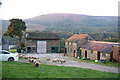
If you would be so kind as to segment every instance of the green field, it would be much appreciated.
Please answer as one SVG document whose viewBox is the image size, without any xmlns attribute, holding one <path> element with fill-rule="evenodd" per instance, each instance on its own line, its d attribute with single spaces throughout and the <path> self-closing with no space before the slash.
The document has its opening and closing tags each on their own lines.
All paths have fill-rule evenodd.
<svg viewBox="0 0 120 80">
<path fill-rule="evenodd" d="M 118 78 L 118 74 L 107 72 L 103 72 L 94 70 L 81 68 L 71 67 L 57 66 L 49 65 L 41 64 L 41 66 L 40 67 L 36 67 L 32 64 L 28 63 L 14 62 L 3 62 L 2 65 L 3 69 L 2 70 L 2 77 L 5 78 Z"/>
</svg>

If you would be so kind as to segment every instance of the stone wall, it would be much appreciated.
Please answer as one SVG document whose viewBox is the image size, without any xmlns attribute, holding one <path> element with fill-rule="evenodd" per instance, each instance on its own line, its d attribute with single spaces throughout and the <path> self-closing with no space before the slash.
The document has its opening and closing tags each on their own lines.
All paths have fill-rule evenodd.
<svg viewBox="0 0 120 80">
<path fill-rule="evenodd" d="M 76 54 L 77 52 L 77 43 L 75 42 L 65 42 L 65 47 L 67 50 L 67 54 L 70 56 L 74 56 L 74 53 L 73 55 L 75 49 Z"/>
<path fill-rule="evenodd" d="M 95 51 L 90 52 L 92 51 L 90 50 L 84 49 L 80 49 L 82 50 L 81 53 L 82 53 L 81 56 L 84 57 L 85 57 L 85 51 L 87 51 L 87 58 L 91 59 L 92 60 L 96 60 L 97 58 L 97 52 Z"/>
<path fill-rule="evenodd" d="M 47 40 L 47 52 L 50 53 L 52 52 L 52 47 L 61 47 L 60 46 L 60 40 Z M 60 48 L 59 48 L 59 52 L 60 52 Z"/>
<path fill-rule="evenodd" d="M 27 47 L 33 46 L 32 47 L 34 46 L 35 48 L 37 44 L 37 41 L 35 40 L 27 40 L 26 43 L 27 43 Z"/>
<path fill-rule="evenodd" d="M 98 51 L 85 49 L 81 48 L 79 49 L 83 51 L 80 52 L 82 53 L 81 56 L 84 57 L 85 57 L 85 51 L 87 51 L 87 58 L 91 59 L 92 60 L 97 60 L 97 57 Z M 109 60 L 110 58 L 110 54 L 108 53 L 104 53 L 100 52 L 100 59 L 102 59 Z"/>
<path fill-rule="evenodd" d="M 118 62 L 120 62 L 120 46 L 118 47 L 119 46 L 114 46 L 113 49 L 113 59 L 117 61 Z"/>
<path fill-rule="evenodd" d="M 52 47 L 60 47 L 60 40 L 43 40 L 47 42 L 47 45 L 46 45 L 47 48 L 46 48 L 48 53 L 51 53 L 52 52 Z M 37 41 L 39 41 L 39 40 L 27 40 L 27 47 L 36 47 L 36 49 L 37 49 Z M 60 48 L 59 48 L 59 52 L 60 52 Z M 37 51 L 37 50 L 36 51 Z"/>
<path fill-rule="evenodd" d="M 72 56 L 76 57 L 79 56 L 79 52 L 80 54 L 79 50 L 80 46 L 87 42 L 87 40 L 85 39 L 81 40 L 80 40 L 76 42 L 71 42 L 73 41 L 69 42 L 65 42 L 65 47 L 67 50 L 67 54 L 70 56 Z M 74 50 L 75 52 L 75 56 L 74 55 Z"/>
</svg>

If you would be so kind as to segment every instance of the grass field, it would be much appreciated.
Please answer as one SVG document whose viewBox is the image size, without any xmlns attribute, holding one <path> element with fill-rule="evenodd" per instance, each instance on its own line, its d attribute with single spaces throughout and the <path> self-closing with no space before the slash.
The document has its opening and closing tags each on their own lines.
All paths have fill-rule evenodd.
<svg viewBox="0 0 120 80">
<path fill-rule="evenodd" d="M 36 67 L 32 64 L 28 63 L 14 62 L 3 62 L 2 65 L 3 69 L 2 70 L 2 77 L 5 78 L 118 78 L 118 74 L 107 72 L 103 72 L 94 70 L 81 68 L 71 67 L 57 66 L 49 65 L 41 64 L 41 66 L 37 68 L 38 67 Z"/>
<path fill-rule="evenodd" d="M 101 65 L 113 67 L 120 67 L 120 63 L 114 62 L 106 61 L 106 63 L 95 62 L 95 60 L 86 60 L 74 58 L 73 60 L 83 62 L 91 63 Z"/>
</svg>

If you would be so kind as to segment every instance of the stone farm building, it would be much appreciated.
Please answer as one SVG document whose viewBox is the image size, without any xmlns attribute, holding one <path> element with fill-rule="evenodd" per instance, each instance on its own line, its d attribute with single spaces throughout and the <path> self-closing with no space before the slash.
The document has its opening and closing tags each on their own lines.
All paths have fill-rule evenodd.
<svg viewBox="0 0 120 80">
<path fill-rule="evenodd" d="M 27 53 L 55 53 L 59 52 L 60 42 L 60 38 L 58 34 L 56 33 L 49 33 L 43 32 L 41 33 L 28 33 L 28 35 L 26 39 L 27 51 Z"/>
<path fill-rule="evenodd" d="M 94 39 L 87 34 L 76 34 L 74 35 L 69 38 L 65 40 L 65 51 L 69 56 L 73 56 L 76 57 L 77 55 L 77 53 L 79 53 L 79 50 L 82 45 L 91 40 L 95 41 L 94 40 Z M 80 54 L 78 54 L 78 55 L 79 55 Z"/>
<path fill-rule="evenodd" d="M 83 57 L 88 58 L 92 60 L 102 60 L 100 59 L 104 60 L 102 59 L 106 60 L 110 60 L 112 61 L 114 59 L 118 61 L 119 61 L 118 58 L 118 57 L 120 54 L 118 49 L 120 49 L 119 47 L 113 47 L 116 46 L 120 45 L 119 43 L 108 42 L 96 41 L 87 34 L 76 34 L 70 37 L 71 38 L 66 39 L 65 44 L 65 49 L 66 53 L 68 56 L 79 57 Z"/>
<path fill-rule="evenodd" d="M 82 45 L 80 49 L 80 52 L 81 56 L 86 57 L 84 58 L 88 58 L 92 60 L 102 60 L 100 59 L 105 60 L 112 60 L 113 58 L 113 50 L 112 50 L 114 45 L 118 45 L 118 43 L 107 42 L 95 41 L 88 41 L 88 42 Z"/>
</svg>

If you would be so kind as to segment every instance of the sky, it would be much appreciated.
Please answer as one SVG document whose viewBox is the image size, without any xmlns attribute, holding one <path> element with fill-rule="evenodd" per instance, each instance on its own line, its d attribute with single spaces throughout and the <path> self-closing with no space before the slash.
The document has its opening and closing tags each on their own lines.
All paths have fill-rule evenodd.
<svg viewBox="0 0 120 80">
<path fill-rule="evenodd" d="M 55 13 L 65 13 L 78 14 L 82 14 L 96 16 L 118 16 L 118 3 L 120 0 L 0 0 L 2 2 L 2 6 L 0 8 L 0 19 L 3 19 L 8 20 L 12 18 L 15 18 L 26 19 L 41 15 Z"/>
</svg>

